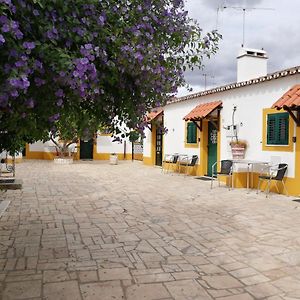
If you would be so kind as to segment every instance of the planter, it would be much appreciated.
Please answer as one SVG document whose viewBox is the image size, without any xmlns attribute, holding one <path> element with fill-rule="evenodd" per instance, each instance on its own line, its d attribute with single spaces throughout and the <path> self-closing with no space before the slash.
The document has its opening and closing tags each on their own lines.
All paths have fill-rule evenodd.
<svg viewBox="0 0 300 300">
<path fill-rule="evenodd" d="M 110 157 L 110 164 L 113 165 L 117 165 L 118 163 L 118 156 L 115 154 L 111 154 Z"/>
<path fill-rule="evenodd" d="M 245 157 L 246 146 L 242 144 L 234 144 L 232 145 L 231 146 L 232 154 L 232 158 L 235 159 L 244 159 Z"/>
<path fill-rule="evenodd" d="M 54 163 L 57 164 L 64 164 L 64 165 L 68 164 L 72 164 L 73 162 L 73 158 L 71 157 L 65 157 L 63 158 L 54 158 Z"/>
</svg>

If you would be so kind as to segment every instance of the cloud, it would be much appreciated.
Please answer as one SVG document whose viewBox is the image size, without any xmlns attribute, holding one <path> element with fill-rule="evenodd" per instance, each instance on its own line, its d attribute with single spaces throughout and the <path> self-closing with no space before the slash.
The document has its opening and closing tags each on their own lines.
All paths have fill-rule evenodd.
<svg viewBox="0 0 300 300">
<path fill-rule="evenodd" d="M 211 0 L 209 1 L 205 0 L 201 0 L 202 4 L 208 8 L 216 10 L 218 7 L 231 6 L 245 7 L 245 8 L 249 7 L 250 8 L 260 4 L 263 3 L 264 0 L 253 0 L 249 1 L 245 0 Z"/>
<path fill-rule="evenodd" d="M 299 48 L 300 50 L 300 32 L 298 28 L 300 23 L 300 1 L 289 1 L 288 5 L 283 0 L 225 0 L 227 6 L 232 6 L 262 8 L 272 8 L 275 10 L 266 10 L 258 9 L 248 10 L 246 14 L 245 39 L 245 43 L 246 47 L 255 48 L 259 49 L 264 48 L 267 52 L 269 57 L 268 66 L 269 73 L 300 65 Z M 209 60 L 204 61 L 205 68 L 202 70 L 186 71 L 186 81 L 197 91 L 204 88 L 204 78 L 203 74 L 208 74 L 207 79 L 207 87 L 219 86 L 236 81 L 236 57 L 242 44 L 243 24 L 242 11 L 233 9 L 225 9 L 219 12 L 218 24 L 218 28 L 223 37 L 219 44 L 220 51 Z M 186 5 L 190 16 L 197 19 L 204 32 L 215 28 L 217 12 L 216 7 L 223 4 L 224 0 L 187 0 Z"/>
</svg>

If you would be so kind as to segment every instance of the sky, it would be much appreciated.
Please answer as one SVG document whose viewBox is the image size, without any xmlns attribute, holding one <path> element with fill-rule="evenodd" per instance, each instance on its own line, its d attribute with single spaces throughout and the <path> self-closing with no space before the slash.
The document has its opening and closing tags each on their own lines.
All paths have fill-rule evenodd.
<svg viewBox="0 0 300 300">
<path fill-rule="evenodd" d="M 243 41 L 243 12 L 242 8 L 246 8 L 245 19 L 245 47 L 260 49 L 264 49 L 268 54 L 268 73 L 269 73 L 300 65 L 300 0 L 185 0 L 186 4 L 186 8 L 189 12 L 189 16 L 197 20 L 204 32 L 211 31 L 217 28 L 223 37 L 219 44 L 219 51 L 210 59 L 204 61 L 204 66 L 203 70 L 188 71 L 185 75 L 187 81 L 193 89 L 193 93 L 205 90 L 205 78 L 204 74 L 207 74 L 206 79 L 206 89 L 208 89 L 229 83 L 236 82 L 236 57 Z M 179 91 L 178 96 L 183 96 L 191 93 L 182 87 Z M 232 8 L 234 7 L 239 7 L 242 9 Z"/>
</svg>

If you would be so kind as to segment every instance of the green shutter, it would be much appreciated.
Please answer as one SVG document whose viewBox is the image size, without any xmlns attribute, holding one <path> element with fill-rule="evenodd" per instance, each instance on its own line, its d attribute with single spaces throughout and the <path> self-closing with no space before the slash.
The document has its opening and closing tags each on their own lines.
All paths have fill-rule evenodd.
<svg viewBox="0 0 300 300">
<path fill-rule="evenodd" d="M 191 122 L 187 123 L 187 143 L 197 143 L 197 128 L 196 124 L 192 123 L 194 122 Z"/>
<path fill-rule="evenodd" d="M 267 121 L 267 144 L 270 145 L 288 145 L 289 135 L 289 114 L 287 113 L 278 113 L 276 114 L 268 114 Z"/>
</svg>

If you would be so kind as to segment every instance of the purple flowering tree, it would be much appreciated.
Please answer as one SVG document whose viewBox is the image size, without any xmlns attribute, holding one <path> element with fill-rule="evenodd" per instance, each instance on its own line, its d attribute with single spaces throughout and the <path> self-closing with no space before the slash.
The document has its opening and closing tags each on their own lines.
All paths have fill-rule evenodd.
<svg viewBox="0 0 300 300">
<path fill-rule="evenodd" d="M 189 18 L 184 8 L 184 0 L 51 0 L 47 1 L 39 0 L 0 0 L 0 122 L 0 149 L 18 150 L 24 142 L 32 142 L 39 139 L 48 139 L 50 130 L 53 134 L 61 130 L 59 120 L 65 116 L 73 113 L 78 122 L 88 114 L 100 124 L 105 124 L 115 128 L 117 133 L 119 124 L 124 122 L 130 128 L 143 130 L 143 117 L 150 108 L 161 105 L 170 97 L 176 93 L 178 87 L 184 85 L 184 71 L 188 68 L 201 67 L 203 57 L 208 57 L 217 50 L 218 33 L 212 32 L 203 35 L 199 26 Z"/>
</svg>

